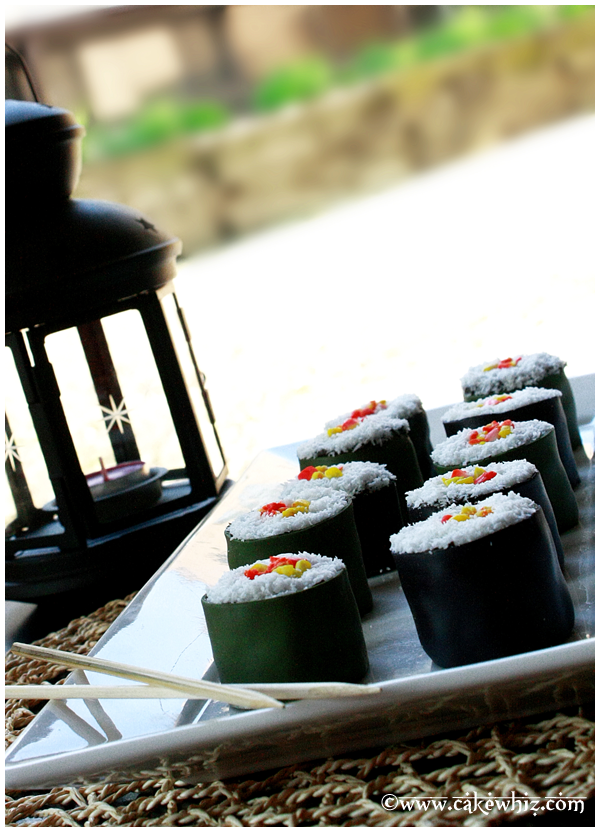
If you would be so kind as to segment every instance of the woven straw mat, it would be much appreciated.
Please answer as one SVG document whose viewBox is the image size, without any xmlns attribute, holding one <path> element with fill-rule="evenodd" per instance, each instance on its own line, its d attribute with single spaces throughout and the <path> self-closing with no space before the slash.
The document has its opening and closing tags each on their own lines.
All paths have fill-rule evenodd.
<svg viewBox="0 0 600 832">
<path fill-rule="evenodd" d="M 436 737 L 386 748 L 365 757 L 330 759 L 323 762 L 295 765 L 252 778 L 190 786 L 166 776 L 117 784 L 93 783 L 78 787 L 66 786 L 32 794 L 12 793 L 7 794 L 6 826 L 104 826 L 127 827 L 150 826 L 332 826 L 491 826 L 528 820 L 518 809 L 494 809 L 489 813 L 431 807 L 387 812 L 380 803 L 385 793 L 406 798 L 507 795 L 591 798 L 594 786 L 594 755 L 593 724 L 580 713 L 576 715 L 558 714 L 534 723 L 523 720 L 486 726 L 446 738 Z M 86 655 L 132 598 L 117 600 L 36 643 Z M 63 668 L 7 654 L 6 683 L 60 683 L 68 674 Z M 10 744 L 33 718 L 44 703 L 13 699 L 6 704 L 6 744 Z"/>
</svg>

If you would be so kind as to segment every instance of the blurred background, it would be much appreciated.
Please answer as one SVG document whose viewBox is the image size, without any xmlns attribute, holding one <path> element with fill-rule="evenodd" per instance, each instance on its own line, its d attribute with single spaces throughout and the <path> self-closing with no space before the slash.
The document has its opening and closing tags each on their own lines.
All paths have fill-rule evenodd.
<svg viewBox="0 0 600 832">
<path fill-rule="evenodd" d="M 41 101 L 71 110 L 86 128 L 82 177 L 75 195 L 130 204 L 182 239 L 184 252 L 176 285 L 202 369 L 206 374 L 221 437 L 234 479 L 262 448 L 301 440 L 321 431 L 325 421 L 371 400 L 417 392 L 427 408 L 452 403 L 461 397 L 459 380 L 470 365 L 513 354 L 546 351 L 566 359 L 569 376 L 592 372 L 593 220 L 590 185 L 593 168 L 594 6 L 375 6 L 97 5 L 29 6 L 5 5 L 7 43 L 23 55 Z M 6 95 L 12 98 L 32 98 L 28 83 L 12 52 L 7 52 Z"/>
</svg>

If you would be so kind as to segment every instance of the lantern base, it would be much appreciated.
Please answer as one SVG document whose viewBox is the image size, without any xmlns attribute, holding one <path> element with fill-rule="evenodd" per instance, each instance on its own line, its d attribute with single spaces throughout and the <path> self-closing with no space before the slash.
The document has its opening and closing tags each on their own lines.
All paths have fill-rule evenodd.
<svg viewBox="0 0 600 832">
<path fill-rule="evenodd" d="M 86 540 L 87 545 L 76 550 L 61 551 L 57 548 L 25 550 L 13 558 L 5 560 L 5 597 L 9 600 L 34 602 L 45 608 L 53 608 L 67 622 L 76 615 L 90 612 L 100 604 L 140 589 L 217 502 L 231 484 L 231 480 L 226 480 L 218 496 L 153 519 L 145 523 L 96 540 Z"/>
</svg>

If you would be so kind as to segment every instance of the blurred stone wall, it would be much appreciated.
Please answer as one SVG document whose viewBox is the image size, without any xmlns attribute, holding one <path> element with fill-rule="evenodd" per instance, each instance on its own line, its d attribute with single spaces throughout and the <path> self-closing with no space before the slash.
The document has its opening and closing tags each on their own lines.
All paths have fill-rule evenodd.
<svg viewBox="0 0 600 832">
<path fill-rule="evenodd" d="M 85 166 L 76 196 L 109 199 L 131 205 L 148 214 L 159 225 L 183 238 L 185 254 L 281 220 L 317 211 L 334 200 L 385 186 L 414 172 L 594 106 L 594 32 L 587 19 L 579 19 L 561 27 L 448 58 L 350 87 L 336 89 L 309 103 L 291 106 L 274 114 L 244 118 L 221 131 L 180 140 L 146 152 Z"/>
</svg>

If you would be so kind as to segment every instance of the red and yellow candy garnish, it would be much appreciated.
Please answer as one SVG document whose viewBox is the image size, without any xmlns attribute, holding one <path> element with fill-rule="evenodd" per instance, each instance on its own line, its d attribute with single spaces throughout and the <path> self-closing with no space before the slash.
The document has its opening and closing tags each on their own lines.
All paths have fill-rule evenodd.
<svg viewBox="0 0 600 832">
<path fill-rule="evenodd" d="M 481 408 L 485 406 L 494 406 L 499 404 L 505 401 L 514 398 L 510 395 L 495 395 L 486 399 L 482 402 L 476 405 L 476 407 Z"/>
<path fill-rule="evenodd" d="M 260 510 L 261 517 L 263 515 L 272 516 L 279 514 L 286 517 L 295 515 L 299 513 L 306 513 L 309 511 L 310 501 L 304 500 L 298 500 L 293 502 L 290 506 L 283 502 L 275 502 L 264 505 Z"/>
<path fill-rule="evenodd" d="M 386 400 L 377 401 L 371 400 L 367 407 L 355 409 L 347 420 L 340 425 L 327 429 L 328 436 L 344 432 L 356 428 L 366 418 L 382 410 L 387 408 Z"/>
<path fill-rule="evenodd" d="M 522 358 L 521 355 L 515 359 L 511 357 L 502 360 L 498 362 L 485 367 L 484 368 L 485 372 L 495 369 L 505 369 L 515 367 Z"/>
<path fill-rule="evenodd" d="M 298 480 L 317 480 L 325 478 L 330 479 L 344 476 L 341 467 L 343 466 L 329 466 L 322 465 L 320 466 L 308 466 L 303 469 L 298 476 Z"/>
<path fill-rule="evenodd" d="M 465 505 L 457 514 L 446 514 L 441 518 L 441 522 L 445 523 L 452 519 L 460 522 L 469 520 L 478 517 L 484 517 L 494 512 L 490 506 L 484 506 L 479 510 L 470 505 Z"/>
<path fill-rule="evenodd" d="M 306 571 L 313 567 L 309 561 L 304 559 L 284 556 L 271 556 L 268 564 L 257 562 L 244 571 L 244 575 L 251 580 L 260 575 L 272 573 L 273 572 L 295 578 L 299 577 Z"/>
<path fill-rule="evenodd" d="M 453 484 L 481 484 L 494 478 L 497 474 L 493 471 L 487 471 L 483 468 L 476 466 L 472 474 L 468 474 L 468 472 L 461 469 L 455 469 L 451 472 L 449 477 L 442 477 L 442 481 L 445 486 Z"/>
<path fill-rule="evenodd" d="M 485 444 L 509 436 L 514 428 L 514 421 L 507 419 L 500 423 L 495 420 L 482 427 L 481 430 L 473 430 L 470 435 L 468 441 L 470 445 Z"/>
</svg>

